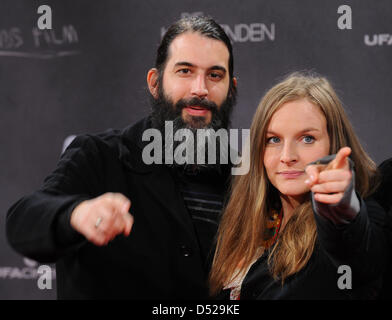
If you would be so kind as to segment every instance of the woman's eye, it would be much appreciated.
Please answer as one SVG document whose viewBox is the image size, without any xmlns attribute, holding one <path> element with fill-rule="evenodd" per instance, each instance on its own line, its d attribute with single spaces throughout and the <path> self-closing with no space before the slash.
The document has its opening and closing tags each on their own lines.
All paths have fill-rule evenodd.
<svg viewBox="0 0 392 320">
<path fill-rule="evenodd" d="M 267 144 L 275 144 L 280 142 L 280 139 L 278 137 L 274 136 L 274 137 L 267 138 Z"/>
<path fill-rule="evenodd" d="M 308 144 L 313 143 L 315 140 L 316 139 L 312 136 L 311 136 L 307 135 L 309 136 L 304 136 L 303 139 L 304 142 Z"/>
</svg>

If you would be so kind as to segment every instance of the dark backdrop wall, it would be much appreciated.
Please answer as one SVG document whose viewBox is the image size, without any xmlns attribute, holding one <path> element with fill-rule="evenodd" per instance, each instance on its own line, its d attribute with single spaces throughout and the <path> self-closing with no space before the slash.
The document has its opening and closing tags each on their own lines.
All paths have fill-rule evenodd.
<svg viewBox="0 0 392 320">
<path fill-rule="evenodd" d="M 233 42 L 239 96 L 232 123 L 234 128 L 249 128 L 252 116 L 263 93 L 285 74 L 298 70 L 314 70 L 326 76 L 332 81 L 341 97 L 356 131 L 368 152 L 378 164 L 392 155 L 391 137 L 392 133 L 392 76 L 392 2 L 388 0 L 325 1 L 305 0 L 246 0 L 242 1 L 178 0 L 153 1 L 109 0 L 73 0 L 61 1 L 1 0 L 0 5 L 0 271 L 0 299 L 56 299 L 55 283 L 51 289 L 39 289 L 37 284 L 39 264 L 14 252 L 6 242 L 4 226 L 6 211 L 18 198 L 38 188 L 45 177 L 54 169 L 67 137 L 86 132 L 99 132 L 109 128 L 121 128 L 148 114 L 149 110 L 145 73 L 153 66 L 156 48 L 165 29 L 174 21 L 186 15 L 208 14 L 214 17 L 227 31 Z M 42 31 L 37 29 L 37 7 L 42 4 L 50 5 L 53 15 L 53 29 Z M 352 8 L 352 29 L 342 31 L 338 27 L 338 7 L 345 4 Z"/>
</svg>

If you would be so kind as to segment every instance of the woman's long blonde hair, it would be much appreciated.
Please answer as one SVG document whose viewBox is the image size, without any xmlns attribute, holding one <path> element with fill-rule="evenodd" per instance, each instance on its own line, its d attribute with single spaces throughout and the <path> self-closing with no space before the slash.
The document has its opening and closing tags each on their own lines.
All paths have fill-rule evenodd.
<svg viewBox="0 0 392 320">
<path fill-rule="evenodd" d="M 316 75 L 300 73 L 293 73 L 269 90 L 262 99 L 253 118 L 250 131 L 250 168 L 248 174 L 235 177 L 231 188 L 231 197 L 224 211 L 219 228 L 217 238 L 217 246 L 210 275 L 210 295 L 216 295 L 235 276 L 245 272 L 257 255 L 262 244 L 267 222 L 276 203 L 280 201 L 278 192 L 269 181 L 263 163 L 267 127 L 272 116 L 280 106 L 287 102 L 305 98 L 314 104 L 320 107 L 326 118 L 328 135 L 330 140 L 330 154 L 337 153 L 339 149 L 348 145 L 352 150 L 350 157 L 355 164 L 356 191 L 364 198 L 376 188 L 377 172 L 376 165 L 363 149 L 347 117 L 340 101 L 327 79 Z M 283 283 L 286 278 L 302 269 L 307 263 L 312 255 L 317 236 L 317 232 L 310 200 L 307 200 L 296 209 L 270 252 L 268 261 L 271 273 L 275 279 L 280 279 Z"/>
</svg>

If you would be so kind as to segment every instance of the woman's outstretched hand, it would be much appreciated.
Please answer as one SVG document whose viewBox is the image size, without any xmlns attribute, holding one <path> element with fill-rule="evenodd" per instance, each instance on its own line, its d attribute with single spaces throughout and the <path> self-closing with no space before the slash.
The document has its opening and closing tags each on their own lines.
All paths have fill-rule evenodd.
<svg viewBox="0 0 392 320">
<path fill-rule="evenodd" d="M 343 197 L 345 191 L 350 184 L 352 178 L 352 174 L 349 163 L 348 157 L 351 153 L 351 148 L 347 147 L 343 147 L 337 152 L 335 159 L 326 165 L 316 164 L 308 165 L 305 170 L 308 175 L 308 178 L 305 182 L 313 193 L 316 201 L 328 204 L 338 204 Z"/>
</svg>

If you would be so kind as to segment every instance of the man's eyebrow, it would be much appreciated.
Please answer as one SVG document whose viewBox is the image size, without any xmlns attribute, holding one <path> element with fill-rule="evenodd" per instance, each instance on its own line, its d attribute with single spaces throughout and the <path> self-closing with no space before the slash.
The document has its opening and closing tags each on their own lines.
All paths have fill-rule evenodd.
<svg viewBox="0 0 392 320">
<path fill-rule="evenodd" d="M 178 62 L 174 65 L 175 67 L 180 66 L 186 66 L 193 67 L 195 66 L 191 63 L 185 61 L 182 61 Z"/>
<path fill-rule="evenodd" d="M 175 63 L 174 67 L 185 66 L 191 67 L 195 67 L 195 65 L 189 62 L 185 61 L 181 61 L 176 63 Z M 227 72 L 226 68 L 225 68 L 222 66 L 219 65 L 215 65 L 211 67 L 210 66 L 209 70 L 219 70 L 225 73 Z"/>
<path fill-rule="evenodd" d="M 219 70 L 225 73 L 226 73 L 226 68 L 223 68 L 225 67 L 218 65 L 214 65 L 216 66 L 212 66 L 212 67 L 208 69 L 213 70 Z"/>
</svg>

